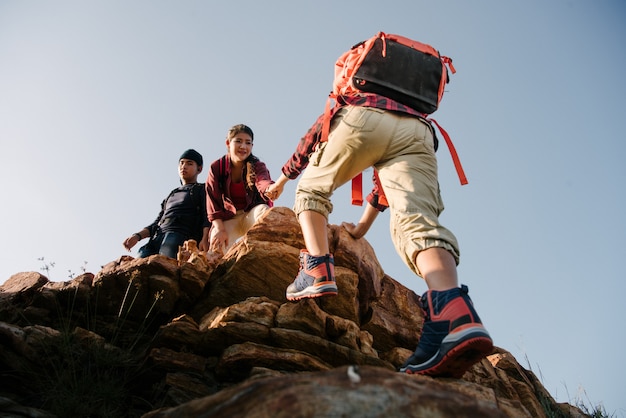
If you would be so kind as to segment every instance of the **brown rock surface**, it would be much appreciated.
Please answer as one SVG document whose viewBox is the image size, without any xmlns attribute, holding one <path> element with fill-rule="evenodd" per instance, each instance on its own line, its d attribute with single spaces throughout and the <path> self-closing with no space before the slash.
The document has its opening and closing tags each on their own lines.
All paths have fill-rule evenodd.
<svg viewBox="0 0 626 418">
<path fill-rule="evenodd" d="M 293 211 L 277 206 L 222 258 L 200 253 L 191 245 L 180 250 L 179 261 L 156 255 L 143 260 L 125 256 L 104 266 L 97 274 L 86 273 L 70 281 L 53 283 L 37 272 L 16 273 L 0 289 L 0 415 L 36 416 L 261 417 L 319 417 L 342 416 L 377 417 L 473 417 L 478 416 L 511 417 L 584 416 L 580 410 L 566 404 L 557 404 L 531 371 L 523 369 L 511 354 L 499 348 L 459 379 L 436 379 L 395 372 L 417 345 L 423 322 L 416 294 L 385 274 L 367 240 L 353 240 L 340 226 L 329 225 L 329 236 L 335 259 L 339 296 L 287 303 L 284 291 L 297 272 L 299 251 L 304 242 Z"/>
</svg>

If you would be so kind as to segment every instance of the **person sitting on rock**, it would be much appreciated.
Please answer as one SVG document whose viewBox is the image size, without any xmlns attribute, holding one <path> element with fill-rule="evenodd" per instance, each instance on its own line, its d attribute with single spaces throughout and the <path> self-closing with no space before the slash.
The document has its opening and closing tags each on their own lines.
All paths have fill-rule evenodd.
<svg viewBox="0 0 626 418">
<path fill-rule="evenodd" d="M 197 177 L 201 173 L 203 165 L 202 155 L 193 149 L 188 149 L 180 156 L 178 168 L 181 185 L 170 192 L 168 196 L 161 202 L 161 211 L 153 223 L 133 234 L 124 240 L 123 245 L 129 252 L 139 241 L 145 238 L 150 238 L 147 244 L 138 249 L 138 257 L 143 258 L 157 253 L 172 258 L 176 258 L 180 246 L 186 241 L 192 239 L 198 243 L 201 251 L 207 251 L 209 233 L 211 225 L 208 219 L 206 209 L 206 197 L 203 183 L 197 183 Z"/>
<path fill-rule="evenodd" d="M 263 194 L 273 182 L 266 166 L 261 160 L 252 154 L 254 135 L 251 128 L 243 124 L 238 124 L 229 129 L 226 139 L 227 154 L 212 163 L 206 180 L 207 210 L 208 217 L 212 224 L 210 235 L 210 250 L 217 253 L 224 253 L 255 224 L 262 214 L 273 206 L 272 200 Z"/>
</svg>

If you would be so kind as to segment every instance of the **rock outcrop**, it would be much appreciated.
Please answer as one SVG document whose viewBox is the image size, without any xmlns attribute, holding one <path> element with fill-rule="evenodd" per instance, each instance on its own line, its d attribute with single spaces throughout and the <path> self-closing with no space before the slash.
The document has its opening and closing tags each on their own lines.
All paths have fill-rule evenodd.
<svg viewBox="0 0 626 418">
<path fill-rule="evenodd" d="M 532 372 L 521 367 L 512 355 L 500 347 L 457 380 L 400 374 L 396 371 L 417 345 L 424 320 L 416 294 L 385 274 L 367 240 L 354 240 L 339 226 L 329 225 L 330 242 L 335 261 L 339 295 L 293 303 L 285 300 L 285 289 L 298 271 L 298 256 L 304 242 L 294 214 L 288 208 L 276 207 L 223 257 L 206 256 L 192 247 L 181 249 L 178 260 L 156 255 L 143 260 L 125 256 L 103 267 L 97 274 L 86 273 L 67 282 L 52 282 L 37 272 L 16 273 L 0 287 L 0 416 L 63 417 L 67 416 L 114 417 L 384 417 L 512 417 L 585 416 L 579 409 L 567 404 L 557 404 Z"/>
</svg>

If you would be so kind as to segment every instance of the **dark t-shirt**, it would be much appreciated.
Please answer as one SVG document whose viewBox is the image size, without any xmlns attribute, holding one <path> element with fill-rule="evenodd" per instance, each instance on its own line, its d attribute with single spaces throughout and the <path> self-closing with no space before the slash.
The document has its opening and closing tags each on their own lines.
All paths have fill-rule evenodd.
<svg viewBox="0 0 626 418">
<path fill-rule="evenodd" d="M 153 235 L 158 229 L 162 232 L 176 232 L 184 234 L 198 241 L 202 238 L 203 228 L 210 226 L 206 213 L 206 197 L 204 183 L 196 183 L 181 186 L 171 191 L 167 198 L 161 203 L 161 212 L 154 222 L 148 228 Z"/>
</svg>

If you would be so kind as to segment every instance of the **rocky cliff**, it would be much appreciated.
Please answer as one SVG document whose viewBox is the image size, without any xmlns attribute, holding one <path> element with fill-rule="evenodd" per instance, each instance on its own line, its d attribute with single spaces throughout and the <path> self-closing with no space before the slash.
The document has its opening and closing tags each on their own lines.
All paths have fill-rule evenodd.
<svg viewBox="0 0 626 418">
<path fill-rule="evenodd" d="M 523 368 L 509 352 L 499 348 L 459 379 L 436 378 L 401 374 L 396 371 L 417 345 L 423 321 L 416 294 L 385 274 L 367 240 L 354 240 L 339 226 L 329 225 L 330 245 L 335 258 L 339 296 L 290 303 L 285 300 L 285 289 L 297 272 L 299 251 L 304 242 L 293 211 L 279 206 L 273 209 L 222 258 L 208 258 L 191 247 L 182 249 L 177 260 L 155 255 L 144 260 L 125 256 L 103 267 L 97 274 L 86 273 L 67 282 L 52 282 L 37 272 L 16 273 L 0 287 L 0 416 L 61 417 L 300 417 L 504 417 L 585 416 L 579 409 L 567 404 L 557 404 L 532 372 Z"/>
</svg>

